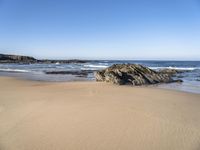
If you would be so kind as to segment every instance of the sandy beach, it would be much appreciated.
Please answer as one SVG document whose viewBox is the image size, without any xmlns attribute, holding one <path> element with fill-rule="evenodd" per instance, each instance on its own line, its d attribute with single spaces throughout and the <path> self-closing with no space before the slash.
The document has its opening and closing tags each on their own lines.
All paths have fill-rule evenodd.
<svg viewBox="0 0 200 150">
<path fill-rule="evenodd" d="M 200 150 L 200 95 L 169 90 L 147 87 L 139 87 L 115 86 L 110 84 L 93 82 L 76 82 L 52 83 L 21 80 L 12 78 L 0 77 L 0 150 Z"/>
</svg>

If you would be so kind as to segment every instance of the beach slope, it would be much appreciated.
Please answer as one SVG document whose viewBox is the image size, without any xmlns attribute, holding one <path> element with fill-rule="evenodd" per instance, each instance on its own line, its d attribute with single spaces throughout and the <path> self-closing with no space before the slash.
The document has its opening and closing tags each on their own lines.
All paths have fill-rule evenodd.
<svg viewBox="0 0 200 150">
<path fill-rule="evenodd" d="M 200 150 L 200 95 L 161 89 L 146 87 L 139 87 L 117 86 L 103 83 L 89 82 L 50 83 L 19 80 L 12 78 L 0 77 L 0 150 Z"/>
</svg>

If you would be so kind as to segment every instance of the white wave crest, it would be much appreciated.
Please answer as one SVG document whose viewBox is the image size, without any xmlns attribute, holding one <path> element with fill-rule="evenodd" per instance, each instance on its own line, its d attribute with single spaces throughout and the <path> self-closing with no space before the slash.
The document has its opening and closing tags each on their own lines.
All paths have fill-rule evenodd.
<svg viewBox="0 0 200 150">
<path fill-rule="evenodd" d="M 103 65 L 95 65 L 89 64 L 91 65 L 84 65 L 84 67 L 95 68 L 107 68 L 109 66 Z"/>
<path fill-rule="evenodd" d="M 19 69 L 12 69 L 8 68 L 2 69 L 1 67 L 0 71 L 5 72 L 21 72 L 26 73 L 31 71 Z"/>
<path fill-rule="evenodd" d="M 200 69 L 200 68 L 196 67 L 197 68 L 193 67 L 195 68 L 191 67 L 148 67 L 151 69 L 155 70 L 166 69 L 170 69 L 183 70 L 194 71 L 192 70 Z"/>
</svg>

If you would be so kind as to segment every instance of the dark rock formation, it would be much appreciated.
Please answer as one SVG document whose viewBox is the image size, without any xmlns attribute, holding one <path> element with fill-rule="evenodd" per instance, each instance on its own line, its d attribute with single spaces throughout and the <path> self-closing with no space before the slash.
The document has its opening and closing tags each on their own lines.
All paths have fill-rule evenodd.
<svg viewBox="0 0 200 150">
<path fill-rule="evenodd" d="M 60 75 L 65 75 L 69 74 L 70 75 L 74 75 L 78 77 L 84 77 L 88 76 L 88 74 L 95 72 L 92 70 L 82 70 L 80 71 L 48 71 L 44 73 L 48 74 L 52 74 L 56 75 L 57 73 L 57 75 L 62 74 Z"/>
<path fill-rule="evenodd" d="M 27 56 L 12 55 L 10 55 L 0 54 L 0 63 L 34 63 L 38 61 L 35 59 L 35 58 Z"/>
<path fill-rule="evenodd" d="M 0 54 L 0 63 L 16 63 L 25 64 L 36 63 L 47 64 L 58 63 L 62 64 L 73 63 L 85 63 L 90 61 L 87 60 L 79 60 L 75 59 L 69 60 L 39 60 L 32 57 L 27 56 L 13 55 Z"/>
<path fill-rule="evenodd" d="M 163 73 L 157 72 L 141 65 L 135 64 L 115 64 L 108 68 L 100 71 L 97 71 L 95 75 L 96 79 L 96 81 L 102 81 L 109 82 L 114 84 L 123 85 L 127 84 L 132 85 L 145 85 L 161 83 L 182 82 L 180 81 L 182 80 L 173 80 L 169 74 L 165 74 Z"/>
</svg>

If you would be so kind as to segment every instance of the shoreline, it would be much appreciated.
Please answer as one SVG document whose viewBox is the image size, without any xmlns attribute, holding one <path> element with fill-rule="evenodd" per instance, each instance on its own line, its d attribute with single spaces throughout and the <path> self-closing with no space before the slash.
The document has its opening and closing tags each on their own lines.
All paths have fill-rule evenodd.
<svg viewBox="0 0 200 150">
<path fill-rule="evenodd" d="M 72 80 L 73 81 L 80 81 L 84 80 L 86 81 L 90 81 L 95 79 L 94 75 L 94 71 L 102 70 L 114 64 L 140 64 L 157 71 L 163 69 L 177 70 L 179 72 L 171 78 L 174 80 L 180 80 L 184 81 L 180 84 L 167 84 L 155 85 L 159 88 L 170 89 L 187 92 L 196 93 L 200 94 L 200 78 L 199 80 L 200 67 L 199 62 L 193 61 L 194 62 L 183 61 L 179 62 L 175 61 L 134 61 L 135 60 L 112 61 L 106 60 L 108 61 L 97 61 L 88 63 L 78 64 L 40 64 L 21 65 L 17 64 L 16 65 L 12 64 L 0 64 L 0 76 L 9 76 L 28 79 L 31 80 L 42 81 L 63 82 Z"/>
<path fill-rule="evenodd" d="M 48 83 L 51 84 L 60 84 L 65 83 L 63 84 L 77 82 L 79 83 L 92 82 L 100 83 L 101 82 L 97 82 L 95 79 L 93 80 L 90 79 L 90 80 L 80 77 L 82 78 L 74 78 L 74 80 L 70 80 L 72 79 L 65 81 L 53 81 L 37 80 L 29 78 L 24 77 L 26 76 L 20 77 L 22 76 L 16 77 L 15 75 L 13 76 L 0 75 L 0 78 L 12 78 L 18 80 L 34 82 Z M 139 86 L 123 85 L 112 85 L 115 86 L 125 87 L 138 88 L 152 88 L 164 90 L 167 90 L 179 92 L 195 94 L 200 95 L 200 92 L 190 91 L 186 90 L 182 90 L 178 88 L 172 87 L 174 86 L 170 87 L 169 85 L 179 84 L 179 85 L 183 83 L 158 83 L 160 84 L 145 85 Z M 109 84 L 111 83 L 107 83 L 103 82 L 103 84 Z"/>
<path fill-rule="evenodd" d="M 0 146 L 1 150 L 30 150 L 39 149 L 44 150 L 65 149 L 72 150 L 83 149 L 92 150 L 97 149 L 102 150 L 113 150 L 120 149 L 127 150 L 134 149 L 147 150 L 151 149 L 158 150 L 178 149 L 187 150 L 194 150 L 199 149 L 200 141 L 200 113 L 199 109 L 200 105 L 200 95 L 178 91 L 161 89 L 150 87 L 139 87 L 119 86 L 105 83 L 84 81 L 80 82 L 66 82 L 58 83 L 20 80 L 15 78 L 5 77 L 0 77 L 0 133 Z"/>
</svg>

